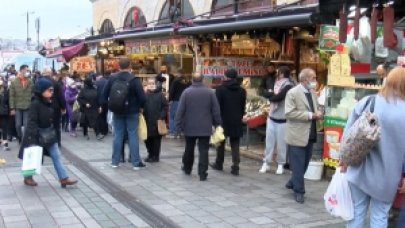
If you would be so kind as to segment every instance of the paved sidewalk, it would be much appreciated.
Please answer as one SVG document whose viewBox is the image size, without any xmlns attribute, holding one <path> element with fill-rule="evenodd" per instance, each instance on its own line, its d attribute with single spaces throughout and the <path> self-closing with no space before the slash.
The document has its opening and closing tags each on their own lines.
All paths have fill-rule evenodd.
<svg viewBox="0 0 405 228">
<path fill-rule="evenodd" d="M 329 183 L 323 181 L 319 182 L 306 181 L 307 194 L 306 201 L 303 205 L 295 203 L 292 192 L 283 187 L 289 177 L 289 174 L 280 175 L 270 174 L 258 174 L 260 162 L 242 157 L 240 176 L 236 177 L 230 174 L 230 157 L 226 157 L 225 172 L 209 170 L 208 182 L 200 182 L 196 173 L 196 165 L 199 159 L 196 159 L 192 176 L 185 176 L 180 169 L 183 144 L 181 140 L 164 140 L 162 146 L 162 153 L 161 162 L 153 164 L 148 164 L 147 168 L 140 171 L 133 171 L 127 162 L 117 169 L 110 168 L 111 156 L 111 135 L 100 142 L 93 139 L 88 141 L 80 137 L 74 139 L 64 134 L 63 139 L 64 147 L 89 163 L 93 167 L 104 174 L 118 186 L 124 189 L 136 198 L 182 227 L 312 227 L 343 227 L 342 219 L 331 217 L 324 209 L 323 195 Z M 144 159 L 146 155 L 145 148 L 141 144 L 141 154 Z M 214 153 L 210 151 L 212 162 Z"/>
<path fill-rule="evenodd" d="M 79 184 L 75 186 L 62 189 L 57 179 L 52 163 L 46 158 L 41 175 L 34 176 L 39 185 L 34 188 L 23 185 L 23 179 L 20 173 L 21 162 L 16 158 L 17 144 L 12 144 L 12 151 L 6 152 L 0 151 L 0 158 L 6 158 L 7 164 L 0 167 L 0 227 L 14 228 L 37 227 L 41 228 L 52 227 L 129 227 L 150 227 L 146 223 L 130 210 L 107 193 L 98 185 L 91 180 L 84 174 L 66 160 L 64 162 L 68 171 L 72 177 L 79 179 Z"/>
</svg>

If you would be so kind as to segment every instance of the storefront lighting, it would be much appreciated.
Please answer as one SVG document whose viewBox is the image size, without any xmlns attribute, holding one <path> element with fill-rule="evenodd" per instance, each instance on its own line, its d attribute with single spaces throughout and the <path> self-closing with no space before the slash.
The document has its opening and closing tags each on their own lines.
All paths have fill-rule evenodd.
<svg viewBox="0 0 405 228">
<path fill-rule="evenodd" d="M 100 44 L 100 46 L 104 47 L 105 45 L 105 41 L 101 41 Z"/>
<path fill-rule="evenodd" d="M 351 6 L 350 6 L 349 10 L 351 11 L 355 11 L 356 7 L 357 6 L 353 5 Z"/>
</svg>

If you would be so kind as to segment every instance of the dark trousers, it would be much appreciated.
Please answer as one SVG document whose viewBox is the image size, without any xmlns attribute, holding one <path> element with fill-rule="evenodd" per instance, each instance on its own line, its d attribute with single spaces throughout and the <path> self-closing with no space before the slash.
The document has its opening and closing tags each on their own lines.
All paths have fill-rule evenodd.
<svg viewBox="0 0 405 228">
<path fill-rule="evenodd" d="M 60 110 L 54 110 L 55 114 L 54 115 L 53 124 L 56 131 L 56 133 L 58 141 L 58 144 L 60 147 L 61 143 L 61 115 Z"/>
<path fill-rule="evenodd" d="M 108 110 L 108 106 L 106 105 L 102 107 L 102 112 L 98 115 L 97 120 L 97 124 L 96 128 L 97 128 L 99 133 L 103 135 L 107 135 L 109 131 L 108 127 L 107 118 Z"/>
<path fill-rule="evenodd" d="M 238 137 L 230 137 L 231 152 L 232 156 L 232 160 L 233 166 L 232 164 L 232 169 L 239 170 L 240 156 L 240 147 L 239 149 L 240 142 L 240 138 Z M 223 167 L 225 150 L 225 141 L 221 143 L 217 149 L 217 152 L 216 163 L 219 167 Z"/>
<path fill-rule="evenodd" d="M 69 118 L 67 112 L 66 113 L 62 115 L 61 120 L 61 122 L 63 130 L 67 132 L 68 130 L 69 122 Z"/>
<path fill-rule="evenodd" d="M 205 136 L 207 137 L 185 137 L 186 141 L 185 152 L 182 159 L 183 165 L 185 172 L 191 172 L 192 168 L 193 168 L 194 158 L 194 154 L 195 146 L 198 139 L 199 160 L 198 167 L 198 173 L 201 177 L 205 177 L 209 174 L 207 174 L 209 159 L 208 154 L 209 146 L 209 142 L 210 136 Z"/>
<path fill-rule="evenodd" d="M 399 228 L 405 227 L 405 204 L 404 202 L 400 212 L 399 217 L 398 216 L 396 227 Z"/>
<path fill-rule="evenodd" d="M 8 132 L 9 124 L 8 126 L 9 122 L 8 124 L 9 117 L 7 116 L 0 116 L 0 123 L 1 135 L 1 139 L 4 141 L 8 140 Z"/>
<path fill-rule="evenodd" d="M 287 185 L 293 189 L 295 193 L 301 194 L 305 194 L 305 189 L 304 178 L 305 172 L 306 172 L 312 155 L 312 151 L 313 143 L 311 142 L 310 141 L 306 147 L 300 147 L 288 145 L 288 153 L 291 171 L 292 171 L 292 176 L 288 182 Z"/>
<path fill-rule="evenodd" d="M 9 141 L 13 141 L 12 140 L 13 137 L 17 137 L 17 133 L 15 125 L 15 116 L 10 116 L 8 120 L 8 137 Z"/>
<path fill-rule="evenodd" d="M 148 157 L 154 159 L 159 160 L 161 148 L 161 142 L 162 136 L 151 136 L 153 137 L 149 137 L 145 140 L 145 144 L 147 149 L 148 154 Z"/>
</svg>

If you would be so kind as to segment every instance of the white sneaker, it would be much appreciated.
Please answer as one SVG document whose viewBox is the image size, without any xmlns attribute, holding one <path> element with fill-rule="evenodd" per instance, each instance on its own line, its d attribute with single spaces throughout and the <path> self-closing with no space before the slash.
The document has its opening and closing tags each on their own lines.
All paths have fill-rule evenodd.
<svg viewBox="0 0 405 228">
<path fill-rule="evenodd" d="M 265 162 L 264 162 L 260 170 L 259 169 L 259 173 L 266 173 L 269 169 L 270 171 L 270 166 Z"/>
<path fill-rule="evenodd" d="M 277 169 L 276 172 L 277 175 L 280 175 L 284 173 L 284 169 L 283 165 L 281 165 L 279 164 Z"/>
<path fill-rule="evenodd" d="M 118 168 L 118 165 L 115 165 L 111 164 L 111 168 L 114 168 L 112 169 Z"/>
</svg>

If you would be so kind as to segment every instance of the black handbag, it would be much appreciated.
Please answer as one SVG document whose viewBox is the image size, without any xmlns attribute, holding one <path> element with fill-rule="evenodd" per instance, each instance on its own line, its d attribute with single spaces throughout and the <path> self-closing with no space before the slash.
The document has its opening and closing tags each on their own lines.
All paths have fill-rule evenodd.
<svg viewBox="0 0 405 228">
<path fill-rule="evenodd" d="M 40 128 L 39 131 L 39 145 L 45 148 L 49 148 L 48 147 L 53 145 L 53 144 L 57 143 L 58 139 L 57 138 L 56 131 L 53 126 L 48 128 Z"/>
</svg>

